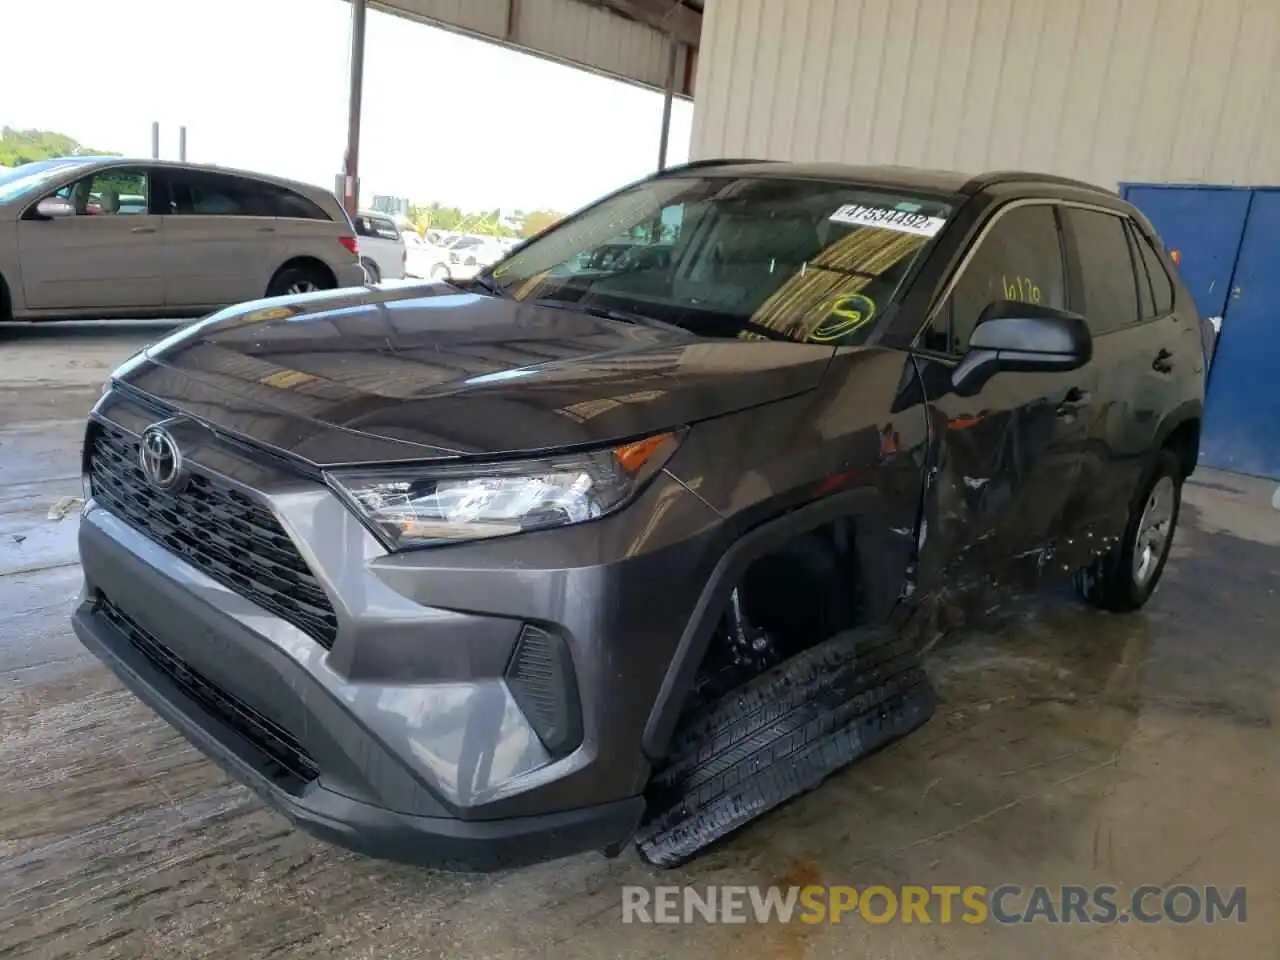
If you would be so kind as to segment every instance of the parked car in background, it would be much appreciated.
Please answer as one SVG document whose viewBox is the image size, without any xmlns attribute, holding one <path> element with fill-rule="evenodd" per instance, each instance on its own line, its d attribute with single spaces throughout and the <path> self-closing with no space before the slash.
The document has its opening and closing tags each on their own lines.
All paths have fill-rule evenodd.
<svg viewBox="0 0 1280 960">
<path fill-rule="evenodd" d="M 85 317 L 192 316 L 245 300 L 362 284 L 366 278 L 357 258 L 357 239 L 349 218 L 329 190 L 261 174 L 155 160 L 76 157 L 35 162 L 0 173 L 0 319 L 34 320 Z"/>
<path fill-rule="evenodd" d="M 463 236 L 454 240 L 448 248 L 447 262 L 450 278 L 464 280 L 473 277 L 478 271 L 495 263 L 505 255 L 505 251 L 497 238 L 486 236 Z"/>
<path fill-rule="evenodd" d="M 280 301 L 279 317 L 247 305 L 164 341 L 118 368 L 91 414 L 84 445 L 89 494 L 78 532 L 85 590 L 72 622 L 79 638 L 164 718 L 303 829 L 372 855 L 446 866 L 501 867 L 598 848 L 615 854 L 632 838 L 653 865 L 674 865 L 928 720 L 935 696 L 919 658 L 951 611 L 1065 578 L 1087 604 L 1118 613 L 1142 608 L 1158 585 L 1176 532 L 1182 483 L 1197 465 L 1206 363 L 1196 308 L 1139 210 L 1095 186 L 1031 173 L 960 174 L 902 168 L 706 161 L 662 172 L 588 206 L 472 280 L 341 291 Z M 678 219 L 649 258 L 601 239 Z M 898 803 L 881 803 L 866 820 L 897 815 Z"/>
<path fill-rule="evenodd" d="M 410 277 L 437 280 L 447 279 L 449 275 L 447 248 L 422 237 L 413 232 L 404 232 L 403 236 L 406 244 L 406 259 L 405 274 Z M 432 235 L 428 231 L 428 238 Z"/>
<path fill-rule="evenodd" d="M 407 260 L 407 247 L 401 231 L 389 216 L 373 212 L 359 212 L 354 221 L 358 242 L 360 260 L 370 281 L 375 283 L 384 280 L 402 279 L 405 275 Z"/>
</svg>

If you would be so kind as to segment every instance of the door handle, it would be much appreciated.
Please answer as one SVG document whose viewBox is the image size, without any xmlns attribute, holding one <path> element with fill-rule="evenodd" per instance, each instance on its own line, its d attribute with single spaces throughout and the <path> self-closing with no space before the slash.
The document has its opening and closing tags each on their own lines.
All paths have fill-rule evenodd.
<svg viewBox="0 0 1280 960">
<path fill-rule="evenodd" d="M 148 234 L 156 232 L 156 227 L 152 226 L 138 226 L 131 229 L 131 232 L 135 234 Z"/>
<path fill-rule="evenodd" d="M 1056 414 L 1060 417 L 1072 416 L 1091 404 L 1091 394 L 1087 391 L 1083 390 L 1078 387 L 1073 387 L 1068 390 L 1063 399 L 1056 408 Z"/>
<path fill-rule="evenodd" d="M 1152 369 L 1158 372 L 1164 373 L 1168 373 L 1172 371 L 1173 365 L 1169 362 L 1174 355 L 1168 350 L 1162 348 L 1156 356 L 1152 363 Z"/>
</svg>

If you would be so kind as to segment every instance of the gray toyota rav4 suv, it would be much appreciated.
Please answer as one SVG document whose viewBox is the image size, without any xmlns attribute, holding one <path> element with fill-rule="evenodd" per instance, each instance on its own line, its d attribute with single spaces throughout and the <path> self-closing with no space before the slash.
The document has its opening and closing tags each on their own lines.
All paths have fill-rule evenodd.
<svg viewBox="0 0 1280 960">
<path fill-rule="evenodd" d="M 138 354 L 114 373 L 87 426 L 80 548 L 86 584 L 73 624 L 82 641 L 192 742 L 306 831 L 371 855 L 475 870 L 636 843 L 651 864 L 671 865 L 928 720 L 934 700 L 919 654 L 964 597 L 1072 578 L 1083 601 L 1117 612 L 1139 608 L 1154 591 L 1174 535 L 1182 482 L 1197 462 L 1205 361 L 1199 316 L 1148 221 L 1112 193 L 1065 179 L 1013 172 L 989 175 L 724 160 L 675 168 L 614 193 L 530 241 L 470 281 L 330 291 L 253 302 L 218 312 Z"/>
</svg>

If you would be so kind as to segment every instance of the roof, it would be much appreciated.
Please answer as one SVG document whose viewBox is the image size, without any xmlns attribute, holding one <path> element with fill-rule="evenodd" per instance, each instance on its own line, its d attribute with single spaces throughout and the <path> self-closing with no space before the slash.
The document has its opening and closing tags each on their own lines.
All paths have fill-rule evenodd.
<svg viewBox="0 0 1280 960">
<path fill-rule="evenodd" d="M 1093 184 L 1054 175 L 1024 171 L 1000 171 L 976 175 L 954 171 L 928 169 L 903 166 L 870 166 L 834 163 L 777 161 L 741 159 L 708 159 L 666 169 L 660 176 L 675 176 L 686 170 L 708 175 L 736 177 L 763 177 L 839 181 L 869 186 L 901 188 L 926 193 L 945 195 L 970 194 L 1000 183 L 1019 183 L 1065 186 L 1115 196 L 1115 194 Z"/>
<path fill-rule="evenodd" d="M 220 166 L 209 164 L 202 164 L 182 161 L 120 156 L 69 156 L 57 159 L 59 162 L 89 164 L 109 164 L 127 166 L 142 166 L 204 171 L 234 176 L 241 176 L 290 187 L 295 189 L 304 188 L 308 191 L 320 191 L 326 195 L 333 192 L 314 184 L 262 172 Z"/>
</svg>

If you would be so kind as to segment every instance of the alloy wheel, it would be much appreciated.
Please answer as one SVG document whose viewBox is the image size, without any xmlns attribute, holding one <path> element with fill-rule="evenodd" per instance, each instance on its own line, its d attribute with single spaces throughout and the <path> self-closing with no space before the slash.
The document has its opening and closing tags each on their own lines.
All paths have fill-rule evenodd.
<svg viewBox="0 0 1280 960">
<path fill-rule="evenodd" d="M 1133 575 L 1135 584 L 1139 587 L 1144 587 L 1149 583 L 1168 548 L 1171 535 L 1176 493 L 1174 480 L 1165 474 L 1156 483 L 1150 493 L 1137 528 L 1135 545 L 1133 553 Z"/>
</svg>

